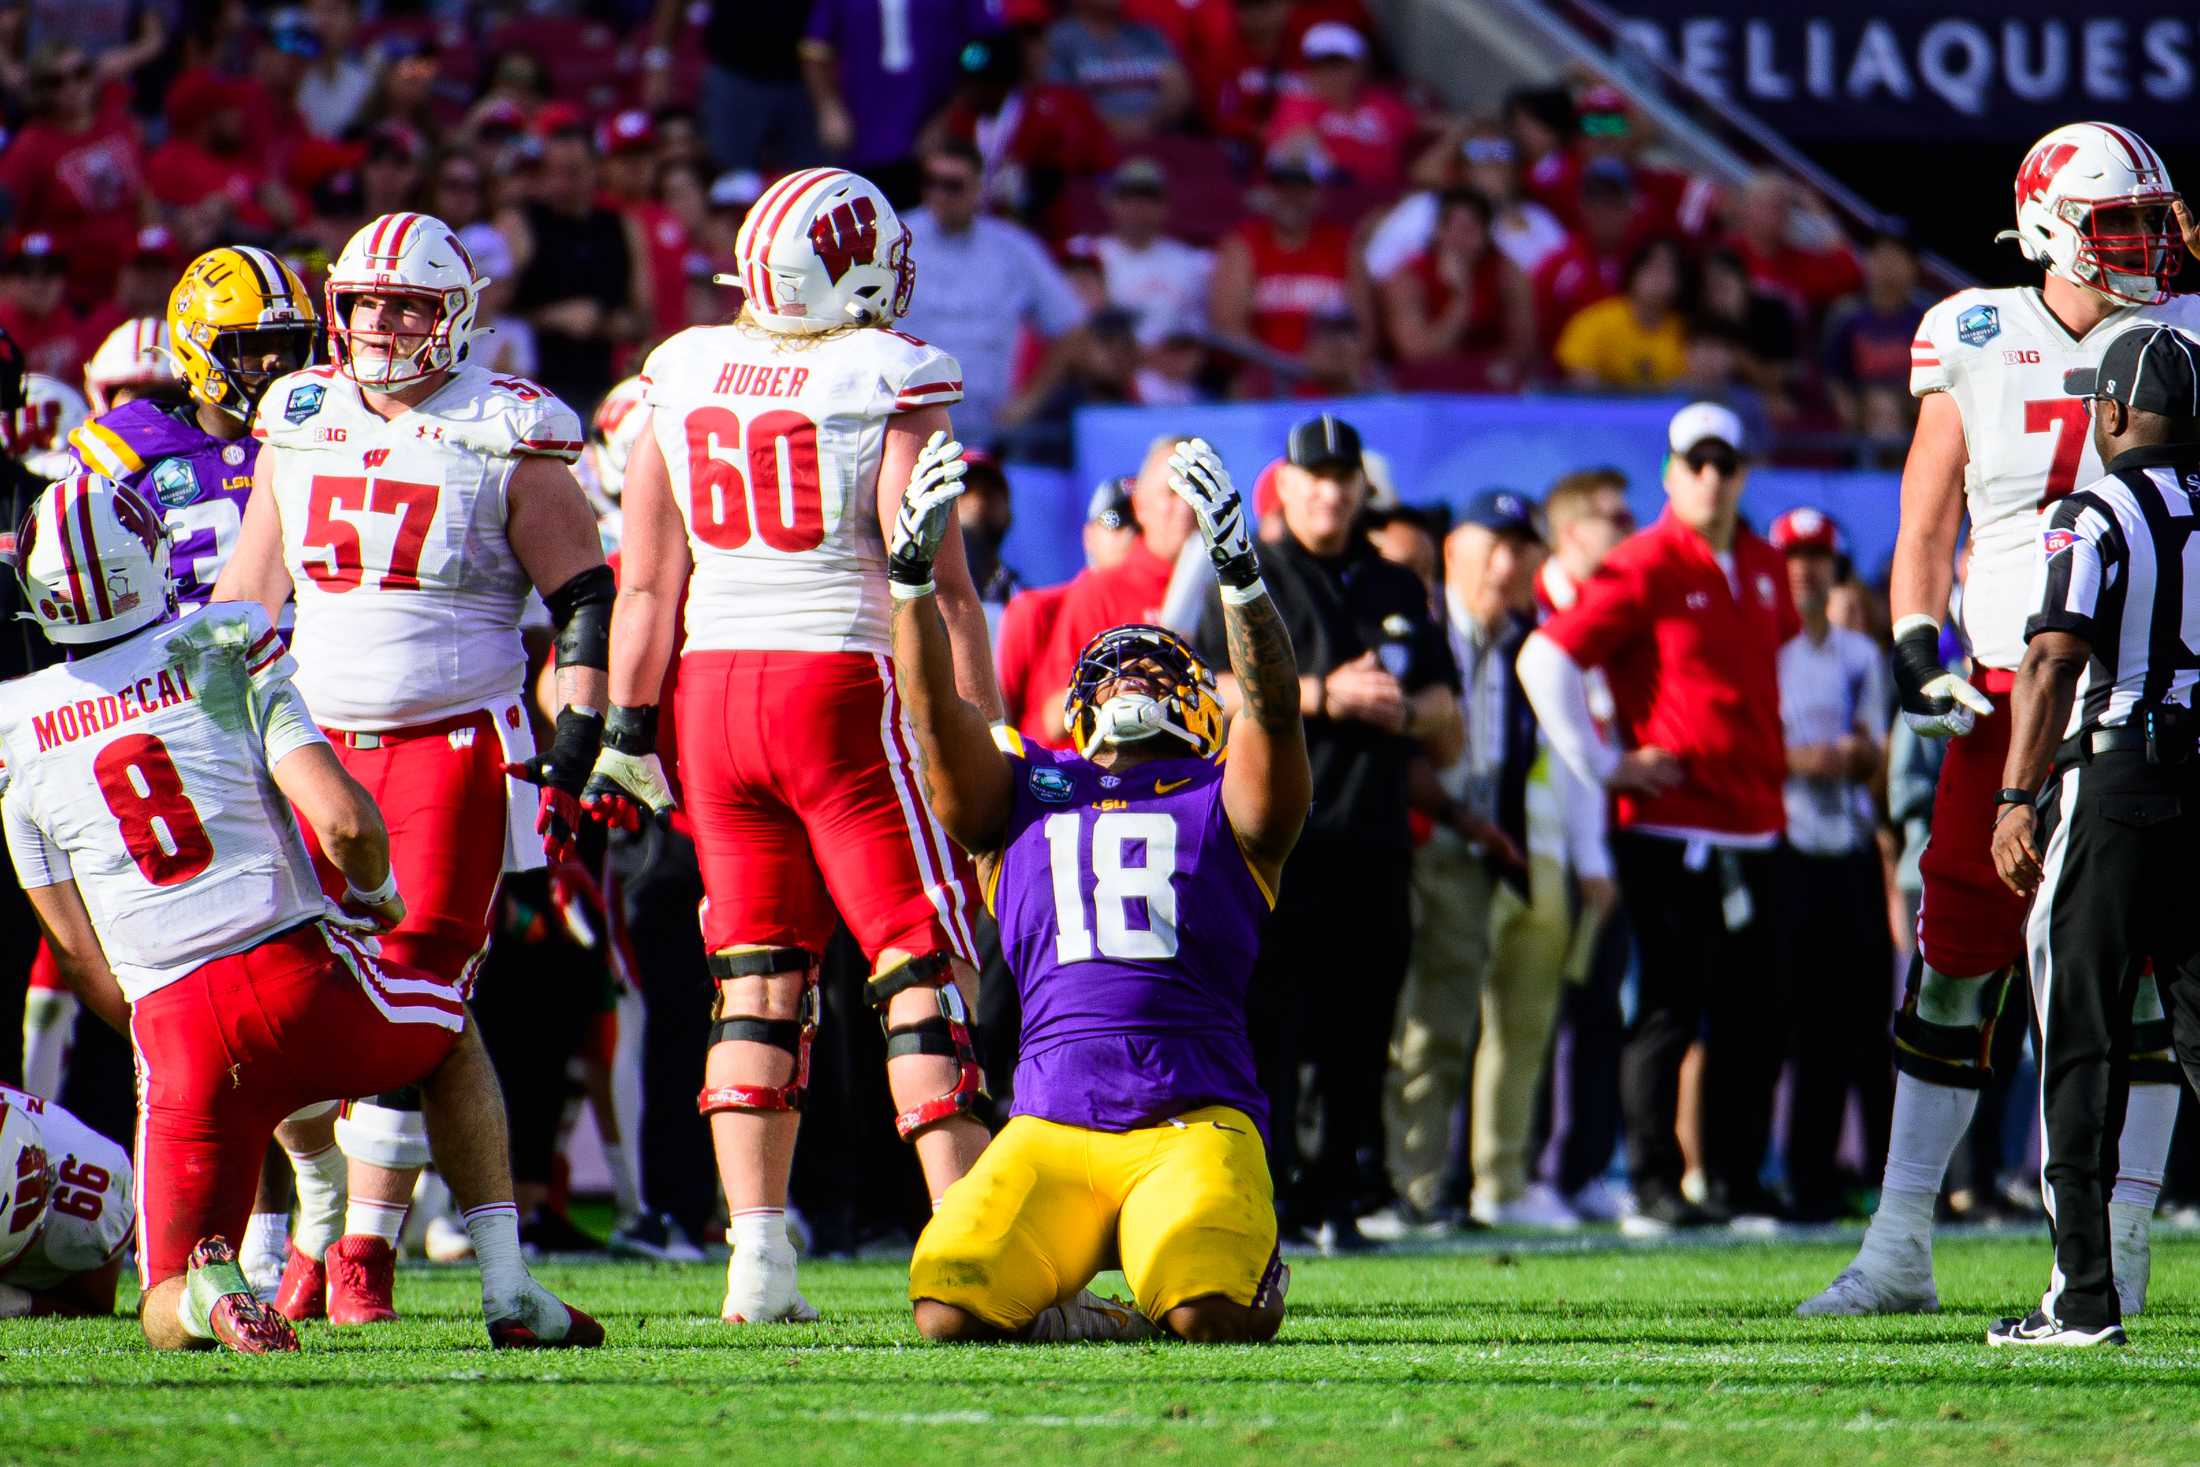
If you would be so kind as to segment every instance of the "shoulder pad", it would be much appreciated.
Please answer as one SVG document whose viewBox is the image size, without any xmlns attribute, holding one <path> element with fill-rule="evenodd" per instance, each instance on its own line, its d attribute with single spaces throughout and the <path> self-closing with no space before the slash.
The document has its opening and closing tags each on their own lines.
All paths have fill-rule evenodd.
<svg viewBox="0 0 2200 1467">
<path fill-rule="evenodd" d="M 953 355 L 918 337 L 890 328 L 878 328 L 862 333 L 874 352 L 883 389 L 891 396 L 895 413 L 931 406 L 952 404 L 963 398 L 963 372 Z"/>
<path fill-rule="evenodd" d="M 313 433 L 317 421 L 330 411 L 334 397 L 352 386 L 333 366 L 308 367 L 275 380 L 263 394 L 251 429 L 253 437 L 284 446 L 308 445 L 319 441 Z"/>
<path fill-rule="evenodd" d="M 480 452 L 503 457 L 544 456 L 571 463 L 578 458 L 585 437 L 577 414 L 550 390 L 520 377 L 494 376 L 479 367 L 460 368 L 462 390 L 440 396 L 433 415 L 453 428 L 455 438 Z"/>
</svg>

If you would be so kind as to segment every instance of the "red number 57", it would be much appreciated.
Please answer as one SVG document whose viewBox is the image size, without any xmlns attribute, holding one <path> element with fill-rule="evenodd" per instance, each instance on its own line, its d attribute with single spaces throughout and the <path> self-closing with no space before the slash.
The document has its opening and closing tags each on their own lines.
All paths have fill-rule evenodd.
<svg viewBox="0 0 2200 1467">
<path fill-rule="evenodd" d="M 378 589 L 386 591 L 419 590 L 418 572 L 427 535 L 436 515 L 441 486 L 379 478 L 321 475 L 312 480 L 303 543 L 306 550 L 327 552 L 327 563 L 305 562 L 306 575 L 324 590 L 337 594 L 361 587 L 365 570 L 376 571 Z M 349 520 L 335 518 L 335 511 L 397 515 L 398 525 L 386 562 L 370 565 L 365 558 L 360 527 Z"/>
</svg>

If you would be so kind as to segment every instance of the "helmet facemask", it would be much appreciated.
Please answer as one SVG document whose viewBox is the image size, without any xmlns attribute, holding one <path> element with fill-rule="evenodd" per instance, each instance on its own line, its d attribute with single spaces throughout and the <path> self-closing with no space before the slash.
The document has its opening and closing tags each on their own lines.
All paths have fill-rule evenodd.
<svg viewBox="0 0 2200 1467">
<path fill-rule="evenodd" d="M 1221 749 L 1222 713 L 1213 693 L 1214 679 L 1182 640 L 1162 627 L 1128 626 L 1101 633 L 1080 655 L 1066 699 L 1066 723 L 1080 754 L 1089 758 L 1102 748 L 1145 742 L 1165 734 L 1176 737 L 1199 757 L 1211 757 Z"/>
<path fill-rule="evenodd" d="M 201 346 L 214 369 L 208 373 L 209 385 L 220 384 L 223 389 L 211 404 L 249 424 L 268 387 L 280 377 L 309 365 L 314 359 L 318 333 L 312 320 L 219 329 Z"/>
<path fill-rule="evenodd" d="M 2058 211 L 2079 238 L 2073 270 L 2080 283 L 2114 300 L 2132 304 L 2156 304 L 2168 297 L 2168 280 L 2182 269 L 2184 250 L 2172 211 L 2174 195 L 2162 194 L 2130 199 L 2063 200 Z"/>
<path fill-rule="evenodd" d="M 340 292 L 330 288 L 330 330 L 337 360 L 347 376 L 362 386 L 388 390 L 414 385 L 455 365 L 458 356 L 453 344 L 453 323 L 465 303 L 465 293 L 389 286 Z M 424 300 L 431 308 L 431 321 L 425 332 L 353 328 L 349 315 L 361 298 Z"/>
</svg>

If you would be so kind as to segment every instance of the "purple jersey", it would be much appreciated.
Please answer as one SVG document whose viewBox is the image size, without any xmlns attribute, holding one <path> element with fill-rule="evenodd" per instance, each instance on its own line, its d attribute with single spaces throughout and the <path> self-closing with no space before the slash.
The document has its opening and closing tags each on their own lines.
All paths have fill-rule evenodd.
<svg viewBox="0 0 2200 1467">
<path fill-rule="evenodd" d="M 996 0 L 816 0 L 808 25 L 808 38 L 830 44 L 837 60 L 841 91 L 852 116 L 855 133 L 845 164 L 858 169 L 882 166 L 905 157 L 913 149 L 918 132 L 950 98 L 960 78 L 959 59 L 967 43 L 999 29 Z"/>
<path fill-rule="evenodd" d="M 1109 1132 L 1151 1125 L 1204 1105 L 1232 1105 L 1265 1129 L 1267 1107 L 1255 1077 L 1245 1018 L 1248 982 L 1269 904 L 1239 846 L 1223 809 L 1221 766 L 1191 756 L 1139 764 L 1117 776 L 1077 756 L 1030 746 L 1015 758 L 1015 802 L 992 896 L 1003 946 L 1022 1004 L 1021 1053 L 1014 1080 L 1014 1113 Z"/>
<path fill-rule="evenodd" d="M 180 600 L 187 609 L 204 605 L 236 542 L 251 485 L 258 443 L 249 435 L 233 441 L 215 438 L 198 425 L 192 405 L 139 399 L 96 417 L 70 435 L 70 451 L 84 466 L 133 488 L 159 511 L 172 533 L 172 562 Z"/>
</svg>

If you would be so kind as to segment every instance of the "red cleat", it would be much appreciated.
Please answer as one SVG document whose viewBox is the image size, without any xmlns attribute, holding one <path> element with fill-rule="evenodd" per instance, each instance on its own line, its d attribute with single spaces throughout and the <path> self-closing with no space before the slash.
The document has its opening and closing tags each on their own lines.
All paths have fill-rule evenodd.
<svg viewBox="0 0 2200 1467">
<path fill-rule="evenodd" d="M 294 1322 L 326 1317 L 328 1282 L 324 1264 L 304 1254 L 292 1243 L 288 1248 L 286 1263 L 274 1305 L 277 1312 Z"/>
<path fill-rule="evenodd" d="M 530 1293 L 511 1313 L 487 1320 L 488 1332 L 494 1349 L 552 1349 L 601 1347 L 605 1338 L 603 1327 L 588 1314 L 557 1299 L 538 1284 L 532 1284 Z"/>
<path fill-rule="evenodd" d="M 399 1317 L 392 1303 L 395 1255 L 391 1244 L 370 1235 L 345 1235 L 329 1247 L 324 1262 L 327 1281 L 326 1315 L 331 1324 L 342 1326 L 377 1324 L 396 1321 Z"/>
<path fill-rule="evenodd" d="M 201 1240 L 189 1258 L 186 1287 L 195 1298 L 211 1297 L 205 1317 L 215 1339 L 231 1350 L 245 1354 L 297 1352 L 300 1345 L 289 1321 L 259 1300 L 244 1279 L 233 1249 L 220 1235 Z"/>
</svg>

